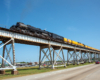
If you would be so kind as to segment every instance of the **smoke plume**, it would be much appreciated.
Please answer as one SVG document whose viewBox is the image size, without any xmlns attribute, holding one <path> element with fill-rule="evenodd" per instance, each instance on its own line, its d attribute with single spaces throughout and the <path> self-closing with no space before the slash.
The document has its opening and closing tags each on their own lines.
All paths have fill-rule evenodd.
<svg viewBox="0 0 100 80">
<path fill-rule="evenodd" d="M 20 20 L 21 21 L 32 11 L 33 7 L 33 1 L 35 0 L 26 0 L 25 7 L 22 11 L 21 13 Z"/>
</svg>

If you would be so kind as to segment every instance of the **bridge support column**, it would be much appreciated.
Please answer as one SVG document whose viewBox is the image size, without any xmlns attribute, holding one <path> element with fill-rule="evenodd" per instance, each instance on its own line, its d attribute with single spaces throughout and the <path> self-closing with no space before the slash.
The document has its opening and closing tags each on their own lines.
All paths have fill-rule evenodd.
<svg viewBox="0 0 100 80">
<path fill-rule="evenodd" d="M 60 49 L 56 47 L 50 46 L 52 45 L 49 45 L 45 46 L 40 46 L 39 60 L 39 69 L 40 69 L 42 65 L 43 68 L 43 64 L 48 64 L 46 62 L 46 58 L 47 59 L 50 61 L 47 61 L 48 63 L 49 62 L 51 63 L 46 66 L 49 67 L 50 66 L 53 70 L 55 67 L 63 66 L 66 67 L 66 65 L 64 55 L 62 46 L 61 45 Z M 57 61 L 58 57 L 61 61 L 60 61 L 61 64 L 61 62 L 65 65 L 59 65 L 57 66 L 57 63 L 60 63 L 59 62 L 57 62 Z M 62 53 L 62 59 L 59 54 Z M 44 55 L 41 59 L 42 52 Z M 56 50 L 60 50 L 59 51 L 57 54 Z M 56 53 L 56 57 L 55 55 Z M 52 54 L 52 52 L 53 52 L 53 53 Z"/>
<path fill-rule="evenodd" d="M 86 63 L 88 58 L 87 55 L 88 57 L 88 53 L 86 52 L 84 52 L 84 63 Z"/>
<path fill-rule="evenodd" d="M 9 58 L 12 65 L 14 65 L 15 67 L 16 63 L 15 63 L 15 49 L 14 49 L 14 39 L 12 38 L 10 42 L 6 44 L 7 41 L 3 41 L 4 44 L 4 46 L 3 46 L 3 58 L 5 58 L 5 56 L 6 56 L 6 61 Z M 13 56 L 13 59 L 11 58 L 11 56 L 10 56 L 10 52 L 12 48 L 12 53 L 14 54 L 12 55 Z M 2 68 L 4 68 L 4 64 L 5 64 L 4 60 L 2 59 Z M 10 47 L 9 50 L 7 49 L 7 45 L 10 45 Z M 7 53 L 7 56 L 5 55 L 5 51 Z M 13 61 L 12 60 L 13 60 Z"/>
<path fill-rule="evenodd" d="M 83 58 L 84 64 L 86 62 L 85 59 L 85 51 L 83 54 Z"/>
<path fill-rule="evenodd" d="M 96 55 L 96 60 L 98 60 L 97 57 L 97 52 Z"/>
<path fill-rule="evenodd" d="M 99 59 L 99 53 L 98 55 L 98 61 Z"/>
<path fill-rule="evenodd" d="M 81 58 L 80 61 L 81 59 L 81 64 L 84 64 L 83 57 L 83 52 L 79 53 L 81 54 Z"/>
<path fill-rule="evenodd" d="M 74 49 L 73 54 L 73 65 L 75 65 L 77 60 L 76 53 L 76 49 Z"/>
<path fill-rule="evenodd" d="M 96 61 L 96 53 L 94 53 L 94 61 Z"/>
<path fill-rule="evenodd" d="M 92 62 L 92 53 L 90 51 L 90 62 Z"/>
<path fill-rule="evenodd" d="M 67 67 L 69 64 L 69 49 L 67 52 Z"/>
<path fill-rule="evenodd" d="M 66 67 L 65 56 L 64 55 L 62 46 L 59 48 L 61 49 L 54 47 L 51 46 L 51 47 L 53 50 L 53 63 L 52 67 L 53 65 L 52 69 L 54 69 L 54 67 L 57 67 L 62 66 Z M 55 66 L 57 63 L 57 61 L 58 57 L 61 61 L 60 62 L 60 65 Z M 56 55 L 54 60 L 54 52 Z M 56 50 L 60 50 L 59 51 L 57 54 Z M 61 52 L 62 57 L 59 55 Z M 62 62 L 63 65 L 61 65 L 61 62 Z M 58 61 L 58 63 L 59 63 L 59 62 Z"/>
<path fill-rule="evenodd" d="M 83 59 L 82 52 L 80 52 L 81 57 L 80 62 L 81 60 L 81 64 L 83 64 Z"/>
<path fill-rule="evenodd" d="M 97 54 L 97 61 L 98 59 L 98 52 Z"/>
<path fill-rule="evenodd" d="M 1 56 L 5 57 L 5 51 L 6 45 L 4 45 L 3 48 L 3 55 Z M 3 58 L 2 61 L 2 68 L 6 67 L 5 66 Z"/>
<path fill-rule="evenodd" d="M 97 53 L 95 54 L 96 58 L 95 56 L 97 62 Z"/>
<path fill-rule="evenodd" d="M 68 48 L 67 55 L 67 65 L 68 67 L 70 61 L 74 66 L 75 64 L 76 57 L 75 59 L 76 56 L 75 54 L 75 50 L 73 51 L 74 50 L 69 50 Z"/>
<path fill-rule="evenodd" d="M 96 54 L 96 58 L 98 61 L 98 54 Z"/>
<path fill-rule="evenodd" d="M 97 54 L 97 61 L 98 59 L 98 52 Z"/>
<path fill-rule="evenodd" d="M 90 52 L 88 52 L 88 62 L 90 63 L 91 62 L 90 57 Z"/>
<path fill-rule="evenodd" d="M 16 70 L 17 71 L 13 70 L 12 69 L 11 74 L 16 75 L 18 74 L 18 71 Z"/>
<path fill-rule="evenodd" d="M 15 50 L 14 41 L 14 37 L 12 40 L 12 45 L 13 57 L 13 65 L 15 66 L 16 65 L 15 60 Z"/>
<path fill-rule="evenodd" d="M 95 62 L 95 53 L 93 53 L 93 62 Z"/>
<path fill-rule="evenodd" d="M 91 62 L 93 62 L 93 53 L 91 53 Z"/>
<path fill-rule="evenodd" d="M 41 69 L 41 66 L 40 68 L 41 64 L 41 45 L 40 47 L 39 58 L 39 69 Z"/>
<path fill-rule="evenodd" d="M 62 53 L 63 59 L 64 67 L 66 67 L 65 56 L 64 57 L 63 47 L 62 49 Z"/>
<path fill-rule="evenodd" d="M 79 65 L 79 59 L 80 61 L 82 57 L 81 53 L 82 55 L 81 51 L 82 50 L 79 51 L 76 53 L 76 57 L 77 65 Z M 81 56 L 80 57 L 80 55 L 81 55 Z"/>
<path fill-rule="evenodd" d="M 45 67 L 45 62 L 47 58 L 49 61 L 48 60 L 46 64 L 48 63 L 48 65 L 53 65 L 51 64 L 52 62 L 51 62 L 51 58 L 50 55 L 51 55 L 51 51 L 49 51 L 49 46 L 40 46 L 40 52 L 39 52 L 39 69 L 41 69 L 41 65 L 42 67 Z M 41 57 L 42 53 L 45 55 L 43 57 Z M 47 53 L 49 51 L 49 53 Z M 47 54 L 48 54 L 48 55 Z M 50 58 L 49 58 L 50 57 Z M 45 59 L 44 58 L 45 58 Z M 43 61 L 44 60 L 44 61 Z"/>
<path fill-rule="evenodd" d="M 99 62 L 100 60 L 100 53 L 98 54 L 99 56 Z"/>
<path fill-rule="evenodd" d="M 13 69 L 13 71 L 17 71 L 18 72 L 15 65 L 16 65 L 15 60 L 15 55 L 14 42 L 14 38 L 9 39 L 11 40 L 3 40 L 2 43 L 4 43 L 4 44 L 0 46 L 0 48 L 3 47 L 3 56 L 0 55 L 0 57 L 2 60 L 2 68 L 0 69 L 2 74 L 2 70 L 5 70 L 6 69 L 4 65 L 6 64 L 4 63 L 8 63 L 8 65 L 11 65 L 9 66 L 13 67 L 8 69 Z M 11 58 L 10 53 L 10 52 L 12 48 L 12 52 L 13 54 Z M 10 62 L 10 64 L 7 60 L 9 57 Z M 9 49 L 8 51 L 7 47 L 8 45 Z M 5 73 L 5 72 L 4 71 L 4 73 Z"/>
<path fill-rule="evenodd" d="M 5 70 L 0 70 L 0 74 L 4 75 L 5 74 Z"/>
<path fill-rule="evenodd" d="M 97 54 L 97 61 L 98 59 L 98 52 Z"/>
<path fill-rule="evenodd" d="M 49 45 L 49 49 L 51 62 L 52 67 L 50 68 L 54 69 L 54 65 L 53 62 L 54 62 L 52 58 L 53 58 L 52 54 L 50 49 L 51 49 L 50 43 Z"/>
</svg>

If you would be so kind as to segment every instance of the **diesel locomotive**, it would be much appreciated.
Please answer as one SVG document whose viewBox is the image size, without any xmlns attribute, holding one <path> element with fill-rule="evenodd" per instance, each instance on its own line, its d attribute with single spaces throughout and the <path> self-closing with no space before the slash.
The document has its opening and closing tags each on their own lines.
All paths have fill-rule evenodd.
<svg viewBox="0 0 100 80">
<path fill-rule="evenodd" d="M 24 23 L 18 22 L 17 21 L 16 25 L 12 25 L 10 28 L 10 30 L 22 32 L 21 33 L 27 34 L 31 36 L 34 36 L 42 38 L 49 40 L 58 42 L 67 44 L 80 47 L 86 48 L 98 51 L 100 51 L 100 50 L 96 49 L 86 45 L 82 44 L 82 43 L 71 40 L 58 35 L 44 30 L 42 30 L 39 28 L 34 27 L 30 25 L 25 25 Z"/>
</svg>

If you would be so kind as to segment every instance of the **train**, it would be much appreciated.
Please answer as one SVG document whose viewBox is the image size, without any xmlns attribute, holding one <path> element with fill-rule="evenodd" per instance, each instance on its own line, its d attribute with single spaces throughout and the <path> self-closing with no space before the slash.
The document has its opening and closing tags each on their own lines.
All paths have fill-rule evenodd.
<svg viewBox="0 0 100 80">
<path fill-rule="evenodd" d="M 31 36 L 34 36 L 45 39 L 58 42 L 71 45 L 75 46 L 89 49 L 93 50 L 100 51 L 100 50 L 94 48 L 86 45 L 82 43 L 68 39 L 62 36 L 58 35 L 54 33 L 48 32 L 50 31 L 42 30 L 39 28 L 37 28 L 33 26 L 29 25 L 25 25 L 25 24 L 21 22 L 17 22 L 16 25 L 12 25 L 10 28 L 10 30 L 17 31 L 22 33 L 27 34 Z"/>
</svg>

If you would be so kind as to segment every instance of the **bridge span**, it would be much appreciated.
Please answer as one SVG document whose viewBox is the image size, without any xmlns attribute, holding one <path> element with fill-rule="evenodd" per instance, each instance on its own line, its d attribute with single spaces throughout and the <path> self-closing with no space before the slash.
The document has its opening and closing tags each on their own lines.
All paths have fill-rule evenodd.
<svg viewBox="0 0 100 80">
<path fill-rule="evenodd" d="M 61 66 L 62 66 L 66 67 L 66 63 L 65 58 L 67 58 L 67 67 L 71 59 L 72 62 L 73 60 L 73 64 L 79 64 L 79 62 L 90 62 L 95 61 L 100 59 L 100 52 L 95 50 L 85 48 L 76 46 L 74 45 L 70 45 L 65 43 L 55 42 L 57 41 L 52 41 L 45 39 L 34 36 L 28 35 L 20 32 L 20 33 L 18 32 L 3 28 L 0 28 L 0 41 L 2 41 L 0 48 L 3 47 L 3 53 L 1 57 L 0 57 L 2 60 L 2 68 L 1 68 L 2 70 L 5 69 L 4 66 L 5 60 L 9 65 L 13 65 L 14 66 L 13 69 L 16 70 L 15 65 L 16 67 L 15 58 L 15 54 L 14 43 L 17 43 L 26 44 L 40 46 L 39 59 L 39 68 L 41 68 L 41 66 L 46 60 L 47 58 L 50 62 L 50 65 L 49 63 L 48 67 L 52 67 L 53 70 L 56 67 L 59 67 L 57 66 L 56 65 L 56 62 L 58 58 L 62 61 L 63 65 L 58 65 Z M 9 54 L 12 47 L 13 51 L 13 59 L 11 59 L 10 54 Z M 63 50 L 67 50 L 67 56 L 65 56 Z M 11 44 L 10 49 L 9 47 L 9 51 L 6 46 L 9 44 Z M 10 62 L 7 62 L 7 59 L 9 56 Z M 5 58 L 5 51 L 7 52 L 7 56 Z M 57 54 L 56 50 L 60 50 L 59 51 Z M 44 55 L 42 58 L 41 55 L 44 54 Z M 62 54 L 62 58 L 60 55 L 58 54 Z M 49 54 L 46 53 L 49 52 Z"/>
</svg>

